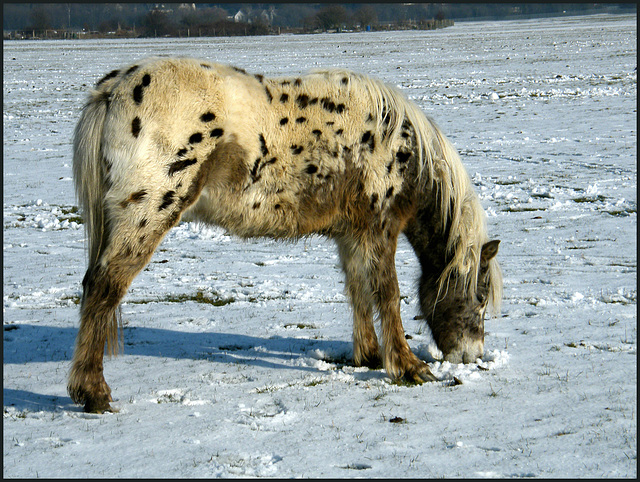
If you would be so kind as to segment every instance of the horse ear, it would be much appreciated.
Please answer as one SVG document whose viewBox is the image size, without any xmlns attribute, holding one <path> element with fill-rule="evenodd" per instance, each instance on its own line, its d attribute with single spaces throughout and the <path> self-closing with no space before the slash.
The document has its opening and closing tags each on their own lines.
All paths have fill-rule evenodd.
<svg viewBox="0 0 640 482">
<path fill-rule="evenodd" d="M 497 254 L 500 240 L 493 240 L 484 244 L 481 251 L 480 263 L 481 267 L 486 267 L 491 259 L 493 259 Z"/>
</svg>

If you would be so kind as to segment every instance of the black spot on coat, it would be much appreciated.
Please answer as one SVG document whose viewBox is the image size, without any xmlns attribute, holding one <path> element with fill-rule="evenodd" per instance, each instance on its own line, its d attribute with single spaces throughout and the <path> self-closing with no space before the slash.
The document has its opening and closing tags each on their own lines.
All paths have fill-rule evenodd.
<svg viewBox="0 0 640 482">
<path fill-rule="evenodd" d="M 112 78 L 117 76 L 120 72 L 119 70 L 113 70 L 97 82 L 96 87 L 100 85 L 106 81 Z"/>
<path fill-rule="evenodd" d="M 336 110 L 336 107 L 335 103 L 330 100 L 331 99 L 325 97 L 320 101 L 323 108 L 329 112 L 332 113 Z"/>
<path fill-rule="evenodd" d="M 371 199 L 370 209 L 373 210 L 375 209 L 375 206 L 378 200 L 378 196 L 379 197 L 377 193 L 373 193 L 375 194 L 372 194 Z"/>
<path fill-rule="evenodd" d="M 131 131 L 132 131 L 132 135 L 136 138 L 138 137 L 141 130 L 141 122 L 139 117 L 135 117 L 132 122 Z"/>
<path fill-rule="evenodd" d="M 203 137 L 201 133 L 195 133 L 191 135 L 188 142 L 191 144 L 201 143 Z"/>
<path fill-rule="evenodd" d="M 187 159 L 174 162 L 169 166 L 168 175 L 173 176 L 177 172 L 181 171 L 192 165 L 197 163 L 197 159 Z"/>
<path fill-rule="evenodd" d="M 309 96 L 305 94 L 301 94 L 296 98 L 296 102 L 301 109 L 307 107 L 309 102 Z"/>
<path fill-rule="evenodd" d="M 139 68 L 139 66 L 138 65 L 134 65 L 127 70 L 124 75 L 127 76 L 129 75 Z"/>
<path fill-rule="evenodd" d="M 269 151 L 266 145 L 266 141 L 263 135 L 264 134 L 260 134 L 259 138 L 261 146 L 261 149 L 262 155 L 267 155 Z"/>
<path fill-rule="evenodd" d="M 280 120 L 280 125 L 284 126 L 285 125 L 289 122 L 289 119 L 286 117 L 285 117 Z"/>
<path fill-rule="evenodd" d="M 368 131 L 363 134 L 363 135 L 361 139 L 361 143 L 364 144 L 368 145 L 369 148 L 371 152 L 373 152 L 375 148 L 375 135 L 370 132 L 372 131 Z"/>
<path fill-rule="evenodd" d="M 175 195 L 175 191 L 170 190 L 172 191 L 168 191 L 163 197 L 163 200 L 158 209 L 160 211 L 170 206 L 173 202 L 173 196 Z"/>
<path fill-rule="evenodd" d="M 410 158 L 412 154 L 409 152 L 398 151 L 396 154 L 396 158 L 399 163 L 403 163 L 407 162 Z"/>
<path fill-rule="evenodd" d="M 143 86 L 144 85 L 140 84 L 134 87 L 133 92 L 133 99 L 136 104 L 140 104 L 142 102 L 143 96 Z"/>
<path fill-rule="evenodd" d="M 288 101 L 289 97 L 289 95 L 285 93 L 283 93 L 282 95 L 281 93 L 280 99 L 279 99 L 281 103 L 286 103 Z"/>
<path fill-rule="evenodd" d="M 215 128 L 217 129 L 213 129 L 210 133 L 210 137 L 215 137 L 217 138 L 222 136 L 224 132 L 222 128 Z"/>
<path fill-rule="evenodd" d="M 255 161 L 251 171 L 250 174 L 253 181 L 254 182 L 258 181 L 260 177 L 258 174 L 261 158 L 257 158 Z"/>
<path fill-rule="evenodd" d="M 208 122 L 212 121 L 216 118 L 215 114 L 211 112 L 207 112 L 207 113 L 201 115 L 200 120 L 203 122 Z"/>
<path fill-rule="evenodd" d="M 144 198 L 147 194 L 147 191 L 145 190 L 141 190 L 139 191 L 134 193 L 130 196 L 130 200 L 133 202 L 138 202 Z"/>
</svg>

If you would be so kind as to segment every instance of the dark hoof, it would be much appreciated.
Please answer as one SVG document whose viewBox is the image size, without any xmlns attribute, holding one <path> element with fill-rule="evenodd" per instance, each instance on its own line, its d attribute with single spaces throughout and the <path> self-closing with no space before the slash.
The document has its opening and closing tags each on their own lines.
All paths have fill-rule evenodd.
<svg viewBox="0 0 640 482">
<path fill-rule="evenodd" d="M 104 400 L 89 400 L 85 403 L 84 410 L 87 413 L 94 413 L 101 414 L 106 412 L 117 413 L 119 409 L 116 409 L 110 406 L 109 401 L 102 399 Z"/>
<path fill-rule="evenodd" d="M 422 363 L 422 364 L 418 366 L 406 371 L 403 376 L 402 379 L 403 382 L 411 384 L 421 384 L 427 382 L 432 382 L 438 380 L 432 373 L 426 363 Z"/>
<path fill-rule="evenodd" d="M 118 410 L 111 407 L 109 403 L 113 401 L 113 399 L 110 393 L 111 391 L 107 384 L 103 381 L 99 386 L 99 390 L 88 390 L 85 388 L 80 388 L 70 384 L 68 386 L 68 392 L 74 403 L 84 405 L 84 411 L 87 413 L 94 413 L 101 414 L 105 412 L 117 412 Z"/>
</svg>

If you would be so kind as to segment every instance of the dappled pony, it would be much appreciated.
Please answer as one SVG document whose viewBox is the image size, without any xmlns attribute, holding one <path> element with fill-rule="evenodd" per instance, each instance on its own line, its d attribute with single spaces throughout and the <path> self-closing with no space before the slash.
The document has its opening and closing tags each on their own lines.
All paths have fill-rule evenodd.
<svg viewBox="0 0 640 482">
<path fill-rule="evenodd" d="M 370 78 L 343 70 L 316 71 L 300 77 L 270 79 L 233 67 L 187 58 L 152 58 L 107 74 L 93 89 L 75 131 L 73 168 L 77 195 L 87 231 L 89 258 L 83 285 L 81 320 L 68 387 L 71 398 L 90 412 L 110 411 L 111 391 L 103 376 L 104 343 L 112 354 L 118 351 L 117 307 L 135 276 L 145 267 L 162 238 L 181 218 L 217 225 L 241 237 L 299 238 L 316 232 L 336 240 L 353 314 L 353 361 L 358 366 L 383 367 L 392 379 L 419 382 L 435 380 L 427 365 L 413 354 L 406 341 L 400 315 L 400 293 L 394 264 L 398 235 L 404 233 L 415 251 L 422 270 L 419 286 L 420 306 L 440 350 L 450 362 L 472 362 L 483 354 L 485 309 L 499 306 L 502 284 L 496 256 L 499 241 L 488 241 L 485 215 L 455 149 L 432 121 L 396 90 Z M 381 324 L 382 348 L 373 329 L 376 314 Z"/>
</svg>

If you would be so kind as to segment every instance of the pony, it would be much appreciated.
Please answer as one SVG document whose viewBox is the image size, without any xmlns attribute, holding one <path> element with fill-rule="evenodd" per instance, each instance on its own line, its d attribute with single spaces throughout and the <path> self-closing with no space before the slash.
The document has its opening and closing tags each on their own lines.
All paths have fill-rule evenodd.
<svg viewBox="0 0 640 482">
<path fill-rule="evenodd" d="M 113 411 L 111 391 L 103 375 L 103 354 L 118 352 L 118 306 L 135 276 L 144 268 L 166 233 L 182 219 L 217 225 L 240 237 L 297 239 L 316 233 L 335 240 L 353 314 L 353 361 L 356 366 L 383 367 L 391 380 L 418 383 L 437 380 L 427 365 L 410 350 L 402 325 L 395 255 L 398 238 L 404 233 L 415 252 L 421 268 L 419 291 L 420 308 L 445 361 L 471 363 L 484 354 L 484 316 L 488 307 L 499 309 L 503 279 L 496 258 L 499 241 L 487 239 L 486 217 L 455 148 L 433 121 L 396 89 L 364 75 L 341 69 L 316 70 L 294 78 L 268 78 L 231 66 L 190 58 L 154 57 L 111 72 L 94 85 L 74 132 L 73 170 L 77 199 L 83 215 L 88 243 L 88 265 L 82 284 L 80 322 L 67 389 L 72 399 L 89 412 Z M 374 324 L 377 314 L 383 344 L 379 344 Z"/>
</svg>

